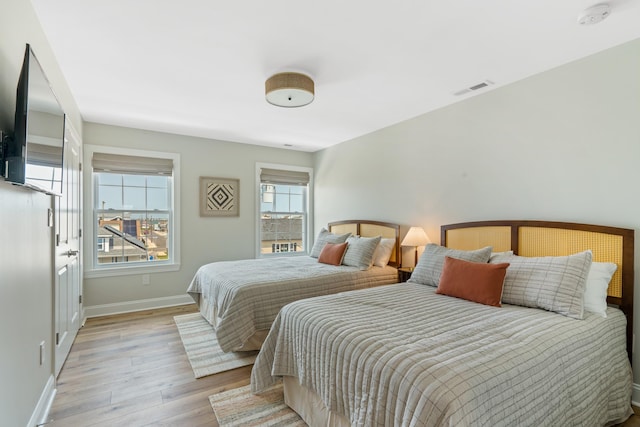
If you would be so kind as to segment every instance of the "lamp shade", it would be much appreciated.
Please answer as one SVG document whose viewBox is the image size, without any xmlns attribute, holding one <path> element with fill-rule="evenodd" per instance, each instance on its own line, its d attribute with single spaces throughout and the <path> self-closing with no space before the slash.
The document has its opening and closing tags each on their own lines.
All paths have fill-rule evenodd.
<svg viewBox="0 0 640 427">
<path fill-rule="evenodd" d="M 401 243 L 401 246 L 410 246 L 415 247 L 424 246 L 431 242 L 427 235 L 422 227 L 411 227 L 405 236 Z"/>
<path fill-rule="evenodd" d="M 282 107 L 300 107 L 308 104 L 312 102 L 315 94 L 314 89 L 314 82 L 310 77 L 299 73 L 288 72 L 286 73 L 280 73 L 273 76 L 266 80 L 265 85 L 265 92 L 266 100 L 271 104 Z"/>
</svg>

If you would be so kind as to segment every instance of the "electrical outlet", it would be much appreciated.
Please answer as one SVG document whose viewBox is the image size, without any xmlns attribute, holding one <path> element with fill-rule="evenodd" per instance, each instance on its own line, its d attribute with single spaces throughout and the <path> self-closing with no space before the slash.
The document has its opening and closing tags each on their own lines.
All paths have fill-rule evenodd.
<svg viewBox="0 0 640 427">
<path fill-rule="evenodd" d="M 45 341 L 43 341 L 40 343 L 39 350 L 39 360 L 40 366 L 43 366 L 45 362 Z"/>
<path fill-rule="evenodd" d="M 150 285 L 150 278 L 149 274 L 143 274 L 142 277 L 142 284 L 145 285 Z"/>
</svg>

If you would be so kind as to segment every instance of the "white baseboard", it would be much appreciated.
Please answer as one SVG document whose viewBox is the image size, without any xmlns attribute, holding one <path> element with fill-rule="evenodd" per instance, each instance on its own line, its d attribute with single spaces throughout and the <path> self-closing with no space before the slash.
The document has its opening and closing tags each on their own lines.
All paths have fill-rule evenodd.
<svg viewBox="0 0 640 427">
<path fill-rule="evenodd" d="M 639 407 L 640 407 L 640 384 L 633 383 L 632 390 L 632 405 Z"/>
<path fill-rule="evenodd" d="M 84 314 L 86 318 L 125 313 L 153 309 L 167 307 L 190 304 L 194 303 L 193 299 L 188 294 L 174 296 L 139 300 L 122 302 L 118 303 L 104 304 L 84 307 Z"/>
<path fill-rule="evenodd" d="M 29 421 L 26 427 L 33 427 L 45 424 L 46 423 L 56 392 L 55 383 L 55 379 L 53 375 L 50 375 L 48 380 Z"/>
</svg>

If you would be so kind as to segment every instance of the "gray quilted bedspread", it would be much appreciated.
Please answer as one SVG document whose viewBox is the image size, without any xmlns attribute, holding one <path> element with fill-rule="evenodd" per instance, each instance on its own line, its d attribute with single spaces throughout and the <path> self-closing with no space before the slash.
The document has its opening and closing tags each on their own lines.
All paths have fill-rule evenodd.
<svg viewBox="0 0 640 427">
<path fill-rule="evenodd" d="M 220 347 L 226 352 L 241 348 L 247 339 L 260 330 L 268 330 L 282 307 L 287 304 L 300 299 L 388 284 L 397 283 L 397 270 L 392 267 L 372 267 L 368 270 L 362 271 L 355 267 L 329 265 L 318 262 L 316 258 L 305 256 L 265 259 L 257 259 L 215 262 L 202 266 L 196 273 L 187 291 L 199 305 L 206 304 L 209 312 L 204 316 L 214 325 Z"/>
<path fill-rule="evenodd" d="M 577 320 L 543 310 L 506 305 L 496 308 L 433 293 L 435 288 L 418 284 L 405 283 L 300 301 L 284 306 L 273 325 L 252 370 L 252 390 L 257 393 L 272 384 L 278 376 L 296 376 L 300 383 L 316 392 L 329 409 L 345 416 L 356 426 L 600 426 L 629 416 L 632 378 L 625 346 L 625 317 L 619 310 L 609 307 L 607 319 L 585 312 L 585 320 Z"/>
</svg>

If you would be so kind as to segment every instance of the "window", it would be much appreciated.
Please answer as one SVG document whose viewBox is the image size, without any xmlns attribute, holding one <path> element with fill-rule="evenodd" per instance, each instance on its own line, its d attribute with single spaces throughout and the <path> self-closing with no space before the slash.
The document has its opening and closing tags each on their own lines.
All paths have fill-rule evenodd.
<svg viewBox="0 0 640 427">
<path fill-rule="evenodd" d="M 258 227 L 259 233 L 258 256 L 276 256 L 302 254 L 308 253 L 308 238 L 311 222 L 309 216 L 310 193 L 311 189 L 311 169 L 305 168 L 288 167 L 280 165 L 258 165 L 259 191 L 259 198 Z"/>
<path fill-rule="evenodd" d="M 89 146 L 92 183 L 92 258 L 88 263 L 89 277 L 118 274 L 132 274 L 132 268 L 156 272 L 160 270 L 176 270 L 179 264 L 178 234 L 174 224 L 179 224 L 176 207 L 178 203 L 175 191 L 179 167 L 179 156 L 171 153 L 144 152 L 137 150 L 126 150 Z"/>
</svg>

